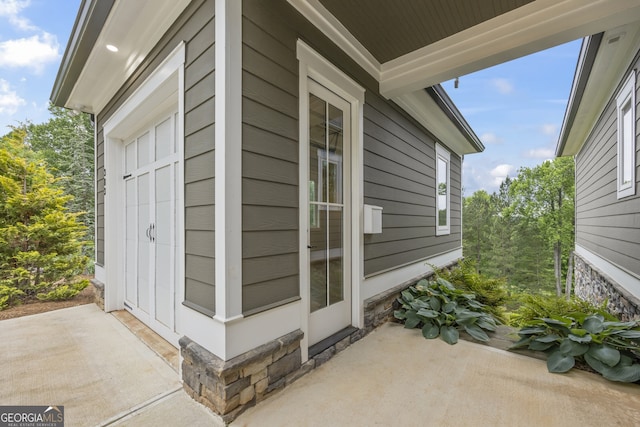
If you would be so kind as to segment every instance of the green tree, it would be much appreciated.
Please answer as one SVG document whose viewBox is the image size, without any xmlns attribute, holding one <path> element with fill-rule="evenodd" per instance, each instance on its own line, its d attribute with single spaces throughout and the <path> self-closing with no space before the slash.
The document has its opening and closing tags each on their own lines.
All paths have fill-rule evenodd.
<svg viewBox="0 0 640 427">
<path fill-rule="evenodd" d="M 563 271 L 566 271 L 566 261 L 573 246 L 574 238 L 574 195 L 575 191 L 574 168 L 573 158 L 558 158 L 552 161 L 547 161 L 540 165 L 533 168 L 521 168 L 517 177 L 510 187 L 510 193 L 513 198 L 512 212 L 524 220 L 531 221 L 532 227 L 537 227 L 540 237 L 553 250 L 553 266 L 556 294 L 560 297 L 563 288 L 562 283 Z"/>
<path fill-rule="evenodd" d="M 69 213 L 68 206 L 73 197 L 65 194 L 57 179 L 47 170 L 46 163 L 37 157 L 25 142 L 26 134 L 25 129 L 15 129 L 0 140 L 0 288 L 0 295 L 9 288 L 30 296 L 45 292 L 53 291 L 83 270 L 89 259 L 82 254 L 86 229 L 84 225 L 78 221 L 79 213 Z"/>
<path fill-rule="evenodd" d="M 491 196 L 485 190 L 475 191 L 472 196 L 464 198 L 463 203 L 463 245 L 465 256 L 474 260 L 475 267 L 478 272 L 485 272 L 491 253 L 490 239 L 492 231 L 492 222 L 496 213 L 492 206 Z"/>
<path fill-rule="evenodd" d="M 87 228 L 87 239 L 93 242 L 94 234 L 94 140 L 93 125 L 88 114 L 74 112 L 70 110 L 50 105 L 49 110 L 52 116 L 47 122 L 39 124 L 27 123 L 24 127 L 26 131 L 26 143 L 49 165 L 49 171 L 59 180 L 59 184 L 65 192 L 73 197 L 68 200 L 67 206 L 71 212 L 82 214 L 79 218 Z M 87 245 L 86 254 L 91 256 L 91 247 Z"/>
</svg>

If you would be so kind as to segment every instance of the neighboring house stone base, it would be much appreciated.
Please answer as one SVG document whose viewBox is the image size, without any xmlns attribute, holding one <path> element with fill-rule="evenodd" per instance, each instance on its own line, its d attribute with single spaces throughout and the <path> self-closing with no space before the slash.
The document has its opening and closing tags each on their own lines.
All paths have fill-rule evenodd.
<svg viewBox="0 0 640 427">
<path fill-rule="evenodd" d="M 103 311 L 104 309 L 104 300 L 105 284 L 100 281 L 94 278 L 90 281 L 94 288 L 94 300 L 95 304 L 99 306 Z"/>
<path fill-rule="evenodd" d="M 640 319 L 640 300 L 632 295 L 601 271 L 591 265 L 577 254 L 575 254 L 575 293 L 577 297 L 590 302 L 596 305 L 601 305 L 607 299 L 607 310 L 624 321 L 636 320 Z"/>
<path fill-rule="evenodd" d="M 299 329 L 225 362 L 187 337 L 180 338 L 182 358 L 182 375 L 184 388 L 191 397 L 220 415 L 225 423 L 229 423 L 245 410 L 275 393 L 326 362 L 338 353 L 365 336 L 379 326 L 393 318 L 393 312 L 397 307 L 396 301 L 401 292 L 421 279 L 429 277 L 434 273 L 429 273 L 399 285 L 383 293 L 370 298 L 364 301 L 364 328 L 360 329 L 350 327 L 309 348 L 309 360 L 302 364 L 300 342 L 304 334 Z M 455 263 L 445 268 L 451 268 Z"/>
</svg>

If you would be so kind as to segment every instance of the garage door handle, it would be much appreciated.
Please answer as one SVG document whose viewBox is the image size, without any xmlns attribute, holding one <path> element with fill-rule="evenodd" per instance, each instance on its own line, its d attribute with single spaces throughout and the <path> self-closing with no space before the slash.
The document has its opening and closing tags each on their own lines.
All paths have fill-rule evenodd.
<svg viewBox="0 0 640 427">
<path fill-rule="evenodd" d="M 155 224 L 152 223 L 150 226 L 151 229 L 150 234 L 151 242 L 155 242 Z"/>
</svg>

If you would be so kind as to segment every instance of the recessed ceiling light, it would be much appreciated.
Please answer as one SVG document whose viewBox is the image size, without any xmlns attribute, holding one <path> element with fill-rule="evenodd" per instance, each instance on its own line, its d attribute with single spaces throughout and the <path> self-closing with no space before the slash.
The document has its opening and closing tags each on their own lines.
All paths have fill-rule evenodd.
<svg viewBox="0 0 640 427">
<path fill-rule="evenodd" d="M 109 51 L 114 52 L 118 52 L 119 49 L 116 46 L 109 44 L 107 45 L 106 46 L 106 47 Z"/>
</svg>

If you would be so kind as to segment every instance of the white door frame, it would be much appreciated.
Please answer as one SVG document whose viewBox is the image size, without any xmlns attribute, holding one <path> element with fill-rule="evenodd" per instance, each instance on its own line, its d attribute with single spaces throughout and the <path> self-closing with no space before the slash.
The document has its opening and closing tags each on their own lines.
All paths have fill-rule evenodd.
<svg viewBox="0 0 640 427">
<path fill-rule="evenodd" d="M 350 166 L 344 170 L 350 170 L 351 178 L 351 308 L 352 325 L 360 328 L 364 324 L 362 305 L 360 298 L 360 288 L 364 275 L 364 245 L 362 224 L 363 210 L 363 113 L 365 90 L 349 77 L 302 41 L 297 41 L 297 57 L 299 61 L 299 133 L 300 137 L 299 150 L 299 219 L 300 231 L 299 248 L 300 294 L 302 303 L 300 312 L 302 329 L 304 335 L 301 345 L 303 362 L 308 359 L 309 333 L 309 259 L 307 233 L 309 228 L 308 207 L 309 203 L 307 184 L 309 163 L 308 150 L 308 92 L 308 80 L 311 78 L 350 103 L 351 111 L 351 153 Z"/>
<path fill-rule="evenodd" d="M 177 270 L 175 288 L 176 306 L 184 300 L 184 108 L 184 81 L 185 45 L 182 41 L 104 124 L 105 204 L 104 242 L 105 257 L 104 261 L 105 277 L 105 312 L 124 309 L 124 239 L 120 237 L 124 236 L 124 182 L 123 177 L 124 141 L 144 128 L 154 119 L 163 113 L 173 110 L 178 112 L 176 127 L 178 165 L 176 172 L 176 208 L 177 216 L 176 221 L 178 253 L 175 267 Z M 175 329 L 177 333 L 181 330 L 180 310 L 176 307 L 175 320 Z M 177 346 L 177 339 L 170 341 Z"/>
</svg>

